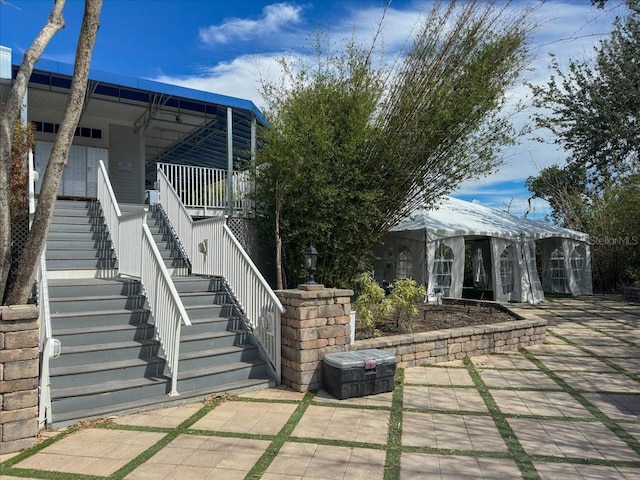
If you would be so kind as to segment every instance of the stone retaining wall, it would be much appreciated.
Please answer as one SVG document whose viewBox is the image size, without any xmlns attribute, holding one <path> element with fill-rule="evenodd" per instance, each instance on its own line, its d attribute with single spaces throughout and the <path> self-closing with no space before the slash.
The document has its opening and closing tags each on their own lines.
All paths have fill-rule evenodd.
<svg viewBox="0 0 640 480">
<path fill-rule="evenodd" d="M 509 350 L 516 350 L 520 347 L 524 347 L 544 343 L 546 336 L 546 329 L 547 321 L 539 318 L 533 318 L 480 326 L 473 326 L 410 334 L 356 341 L 350 350 L 359 350 L 372 348 L 384 350 L 394 354 L 397 362 L 397 368 L 406 368 L 421 365 L 429 365 L 437 363 Z"/>
<path fill-rule="evenodd" d="M 277 291 L 278 296 L 287 310 L 282 316 L 282 382 L 297 391 L 318 390 L 322 387 L 322 361 L 325 354 L 329 353 L 369 349 L 379 349 L 394 353 L 398 368 L 432 364 L 508 350 L 545 343 L 547 321 L 536 316 L 525 306 L 507 308 L 518 318 L 508 322 L 386 337 L 356 341 L 351 345 L 350 313 L 351 309 L 350 297 L 354 293 L 350 290 L 326 289 L 321 285 L 301 285 L 298 289 Z"/>
<path fill-rule="evenodd" d="M 38 307 L 31 305 L 0 307 L 0 443 L 3 454 L 19 451 L 35 445 L 38 431 L 38 421 L 39 338 Z"/>
</svg>

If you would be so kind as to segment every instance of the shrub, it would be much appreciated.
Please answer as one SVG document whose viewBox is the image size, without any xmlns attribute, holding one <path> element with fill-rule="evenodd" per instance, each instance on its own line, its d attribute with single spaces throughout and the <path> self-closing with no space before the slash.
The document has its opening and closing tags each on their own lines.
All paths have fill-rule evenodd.
<svg viewBox="0 0 640 480">
<path fill-rule="evenodd" d="M 386 298 L 384 289 L 377 283 L 370 272 L 364 272 L 355 279 L 355 284 L 358 294 L 354 306 L 357 316 L 358 327 L 366 332 L 372 337 L 375 333 L 376 323 L 392 312 L 391 302 Z"/>
<path fill-rule="evenodd" d="M 391 291 L 388 300 L 392 307 L 396 323 L 396 327 L 410 332 L 412 329 L 412 318 L 418 313 L 417 302 L 425 298 L 426 292 L 425 287 L 416 283 L 415 280 L 409 278 L 394 281 L 391 286 Z"/>
</svg>

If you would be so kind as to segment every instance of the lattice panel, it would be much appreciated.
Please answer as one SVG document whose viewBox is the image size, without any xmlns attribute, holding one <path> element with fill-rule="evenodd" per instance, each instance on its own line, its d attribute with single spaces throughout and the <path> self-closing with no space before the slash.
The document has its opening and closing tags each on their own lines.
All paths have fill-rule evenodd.
<svg viewBox="0 0 640 480">
<path fill-rule="evenodd" d="M 15 267 L 20 259 L 25 246 L 29 230 L 29 224 L 28 215 L 25 215 L 13 222 L 11 226 L 12 240 L 11 252 L 12 258 L 12 265 Z M 10 275 L 9 283 L 12 283 L 17 274 L 17 268 L 12 268 Z"/>
<path fill-rule="evenodd" d="M 235 217 L 230 217 L 228 220 L 228 226 L 251 258 L 256 262 L 260 251 L 258 238 L 257 227 L 255 220 Z"/>
</svg>

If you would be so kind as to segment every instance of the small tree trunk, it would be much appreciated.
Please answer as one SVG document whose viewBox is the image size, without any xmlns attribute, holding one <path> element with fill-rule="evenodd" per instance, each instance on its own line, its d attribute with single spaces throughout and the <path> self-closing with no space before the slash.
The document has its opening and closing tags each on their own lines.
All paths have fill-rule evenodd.
<svg viewBox="0 0 640 480">
<path fill-rule="evenodd" d="M 276 251 L 276 274 L 277 290 L 283 290 L 282 261 L 282 243 L 280 233 L 280 219 L 281 201 L 278 199 L 276 199 L 275 220 L 275 229 Z"/>
<path fill-rule="evenodd" d="M 11 226 L 8 189 L 9 170 L 12 163 L 11 149 L 13 128 L 21 112 L 21 107 L 35 63 L 39 60 L 45 48 L 56 33 L 63 28 L 65 24 L 62 13 L 66 0 L 59 0 L 55 2 L 47 22 L 25 54 L 0 118 L 0 300 L 5 299 L 8 288 L 7 281 L 12 262 L 11 255 Z"/>
<path fill-rule="evenodd" d="M 40 257 L 47 238 L 59 185 L 73 140 L 74 134 L 82 113 L 87 86 L 90 62 L 99 24 L 99 19 L 103 0 L 86 0 L 84 15 L 77 47 L 73 78 L 66 110 L 47 165 L 31 230 L 27 240 L 16 279 L 9 291 L 6 303 L 10 305 L 27 303 L 37 271 Z"/>
</svg>

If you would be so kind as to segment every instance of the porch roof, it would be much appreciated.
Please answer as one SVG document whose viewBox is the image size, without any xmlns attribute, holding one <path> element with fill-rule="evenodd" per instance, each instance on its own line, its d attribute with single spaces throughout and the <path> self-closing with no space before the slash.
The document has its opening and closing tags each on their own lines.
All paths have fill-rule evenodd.
<svg viewBox="0 0 640 480">
<path fill-rule="evenodd" d="M 249 161 L 251 144 L 251 123 L 254 118 L 260 126 L 266 124 L 264 116 L 254 104 L 248 100 L 117 74 L 91 69 L 89 76 L 89 82 L 84 114 L 91 116 L 107 117 L 115 123 L 131 125 L 133 134 L 143 130 L 145 134 L 145 159 L 147 183 L 155 179 L 155 164 L 159 162 L 222 168 L 227 168 L 227 107 L 232 108 L 233 154 L 236 165 Z M 29 108 L 64 110 L 73 72 L 73 65 L 41 59 L 37 64 L 29 83 Z M 19 66 L 14 65 L 12 71 L 14 79 Z"/>
</svg>

